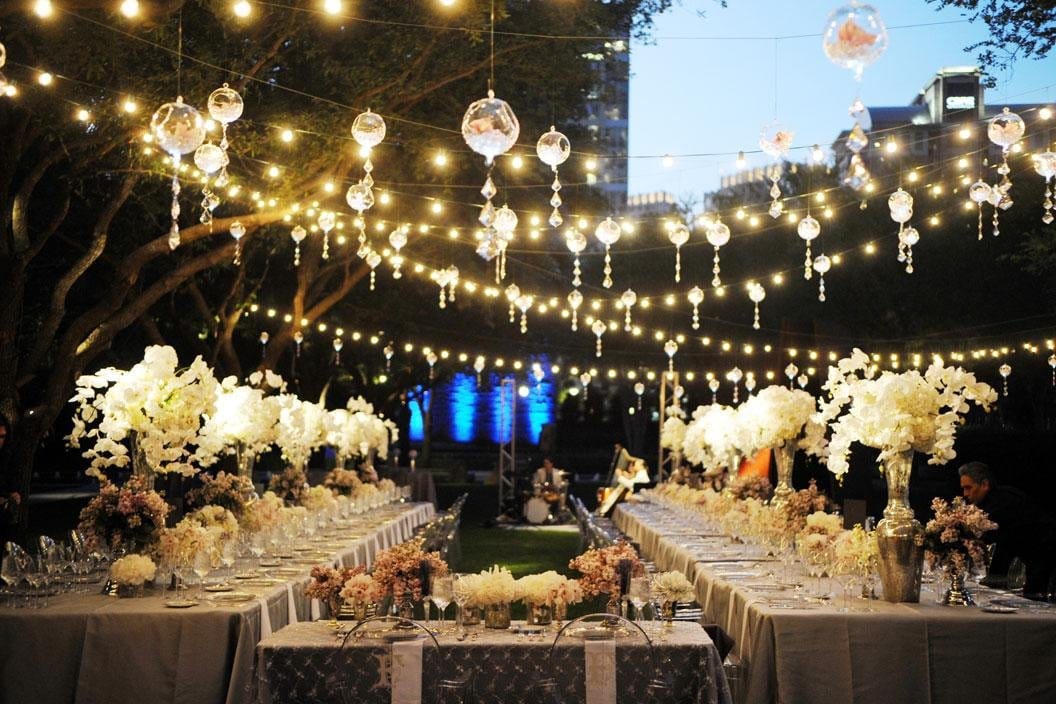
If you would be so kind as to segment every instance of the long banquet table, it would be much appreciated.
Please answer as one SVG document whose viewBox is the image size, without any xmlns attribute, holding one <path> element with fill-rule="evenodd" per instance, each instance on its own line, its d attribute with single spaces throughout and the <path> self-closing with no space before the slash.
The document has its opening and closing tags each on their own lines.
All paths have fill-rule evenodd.
<svg viewBox="0 0 1056 704">
<path fill-rule="evenodd" d="M 261 588 L 236 584 L 240 590 L 253 593 L 257 599 L 228 606 L 199 605 L 188 609 L 166 609 L 163 595 L 121 599 L 94 594 L 62 594 L 42 609 L 0 608 L 0 703 L 114 703 L 167 702 L 185 704 L 254 702 L 255 698 L 254 649 L 260 639 L 292 623 L 317 617 L 319 609 L 302 594 L 311 565 L 305 560 L 294 561 L 300 574 Z M 352 524 L 331 540 L 331 558 L 314 560 L 348 566 L 372 563 L 377 552 L 409 539 L 417 526 L 431 519 L 435 511 L 431 503 L 395 504 L 353 519 Z"/>
<path fill-rule="evenodd" d="M 893 604 L 878 600 L 862 601 L 872 612 L 841 612 L 839 600 L 827 607 L 794 601 L 790 592 L 773 591 L 760 577 L 730 571 L 739 558 L 684 512 L 648 502 L 618 505 L 613 521 L 661 569 L 680 569 L 693 583 L 706 620 L 720 625 L 735 641 L 734 650 L 745 669 L 744 702 L 802 702 L 931 704 L 977 702 L 1056 703 L 1056 609 L 1021 600 L 1018 614 L 987 613 L 977 608 L 945 607 L 936 603 L 936 592 L 924 592 L 920 604 Z M 977 595 L 981 602 L 1008 594 L 981 589 Z M 765 562 L 750 569 L 765 569 Z"/>
<path fill-rule="evenodd" d="M 470 701 L 479 704 L 537 704 L 542 696 L 532 686 L 542 678 L 555 678 L 563 702 L 605 702 L 635 704 L 648 701 L 645 689 L 655 674 L 643 640 L 630 637 L 596 642 L 563 636 L 551 662 L 547 655 L 556 635 L 524 637 L 511 630 L 479 630 L 462 642 L 453 635 L 440 636 L 438 651 L 429 639 L 422 638 L 413 643 L 386 643 L 379 639 L 348 640 L 343 649 L 340 638 L 323 623 L 299 623 L 274 634 L 257 645 L 261 700 L 263 704 L 349 702 L 373 704 L 433 702 L 431 684 L 439 678 L 454 678 L 469 671 L 474 673 Z M 730 698 L 716 648 L 702 628 L 694 623 L 676 623 L 665 639 L 654 641 L 654 659 L 660 672 L 673 675 L 677 700 L 699 704 L 728 704 Z M 417 656 L 406 651 L 417 646 Z"/>
</svg>

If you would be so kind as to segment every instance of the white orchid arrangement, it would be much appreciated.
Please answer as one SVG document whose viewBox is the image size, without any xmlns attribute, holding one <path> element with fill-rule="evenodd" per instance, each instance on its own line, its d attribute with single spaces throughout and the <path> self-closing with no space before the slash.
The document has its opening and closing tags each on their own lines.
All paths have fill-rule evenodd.
<svg viewBox="0 0 1056 704">
<path fill-rule="evenodd" d="M 822 402 L 814 420 L 831 426 L 828 469 L 839 478 L 849 470 L 848 459 L 851 444 L 855 442 L 881 450 L 878 462 L 883 463 L 900 453 L 911 450 L 927 455 L 929 464 L 941 466 L 957 456 L 953 448 L 956 429 L 973 403 L 988 411 L 998 396 L 988 384 L 977 381 L 974 375 L 958 367 L 946 367 L 936 361 L 922 374 L 915 369 L 899 373 L 885 371 L 879 374 L 866 353 L 856 348 L 850 357 L 841 360 L 829 370 L 828 379 L 824 387 L 832 400 Z"/>
<path fill-rule="evenodd" d="M 281 451 L 283 459 L 294 467 L 304 467 L 313 451 L 326 442 L 326 410 L 322 405 L 301 399 L 291 394 L 278 395 L 279 413 L 279 422 L 276 443 Z"/>
<path fill-rule="evenodd" d="M 738 426 L 740 419 L 736 409 L 719 404 L 698 407 L 693 413 L 691 422 L 687 425 L 683 438 L 683 454 L 690 463 L 703 466 L 707 471 L 727 466 L 733 456 L 746 454 L 737 443 L 740 433 Z"/>
<path fill-rule="evenodd" d="M 652 584 L 652 592 L 659 601 L 676 603 L 692 601 L 695 597 L 695 591 L 693 585 L 681 571 L 671 571 L 657 574 L 654 578 Z"/>
<path fill-rule="evenodd" d="M 269 391 L 281 391 L 286 387 L 282 377 L 270 371 L 264 372 L 256 371 L 249 377 L 250 385 L 240 385 L 234 376 L 224 378 L 219 384 L 214 412 L 210 414 L 202 430 L 205 451 L 209 454 L 210 464 L 221 454 L 233 454 L 239 446 L 249 457 L 256 457 L 269 450 L 277 440 L 280 406 L 279 396 L 267 395 Z"/>
<path fill-rule="evenodd" d="M 785 446 L 790 443 L 812 455 L 824 455 L 826 450 L 825 425 L 814 420 L 816 405 L 814 397 L 809 392 L 773 385 L 763 389 L 740 405 L 737 410 L 738 420 L 736 428 L 739 434 L 735 443 L 749 454 L 765 449 Z"/>
<path fill-rule="evenodd" d="M 156 566 L 149 556 L 133 554 L 121 558 L 113 562 L 110 569 L 110 575 L 117 584 L 131 586 L 141 586 L 144 582 L 153 580 L 156 574 Z"/>
<path fill-rule="evenodd" d="M 661 446 L 672 451 L 682 453 L 687 430 L 687 425 L 681 416 L 675 415 L 669 415 L 662 425 L 660 436 L 660 440 Z"/>
<path fill-rule="evenodd" d="M 209 453 L 203 446 L 202 428 L 206 418 L 214 413 L 219 384 L 207 364 L 198 356 L 187 368 L 180 370 L 176 350 L 167 346 L 146 347 L 143 360 L 128 370 L 105 368 L 93 374 L 83 375 L 76 382 L 76 393 L 71 400 L 76 406 L 73 418 L 73 428 L 67 439 L 71 447 L 80 448 L 82 441 L 89 440 L 93 442 L 82 455 L 92 461 L 87 474 L 103 479 L 103 470 L 108 467 L 127 467 L 130 462 L 129 448 L 124 444 L 135 433 L 136 444 L 148 465 L 159 473 L 176 473 L 193 476 Z"/>
</svg>

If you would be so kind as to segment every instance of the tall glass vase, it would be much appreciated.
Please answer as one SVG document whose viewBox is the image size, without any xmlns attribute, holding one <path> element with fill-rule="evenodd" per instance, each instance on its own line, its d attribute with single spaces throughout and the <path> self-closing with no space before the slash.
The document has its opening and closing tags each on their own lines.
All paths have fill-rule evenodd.
<svg viewBox="0 0 1056 704">
<path fill-rule="evenodd" d="M 148 462 L 144 452 L 140 444 L 138 431 L 129 431 L 129 436 L 131 465 L 133 476 L 140 478 L 144 481 L 144 485 L 150 489 L 154 488 L 156 477 L 156 472 L 154 467 Z"/>
<path fill-rule="evenodd" d="M 235 445 L 237 470 L 239 476 L 249 478 L 252 482 L 252 475 L 255 462 L 255 456 L 247 448 L 245 443 L 240 441 Z"/>
<path fill-rule="evenodd" d="M 919 602 L 923 561 L 923 527 L 915 518 L 908 501 L 909 485 L 912 470 L 913 450 L 908 450 L 893 457 L 886 462 L 884 469 L 888 490 L 888 502 L 882 519 L 876 527 L 879 555 L 879 568 L 884 598 L 888 602 Z"/>
<path fill-rule="evenodd" d="M 774 447 L 773 452 L 777 473 L 777 483 L 770 503 L 772 507 L 779 508 L 786 504 L 789 498 L 794 492 L 791 482 L 796 448 L 794 441 L 788 440 L 782 446 Z"/>
</svg>

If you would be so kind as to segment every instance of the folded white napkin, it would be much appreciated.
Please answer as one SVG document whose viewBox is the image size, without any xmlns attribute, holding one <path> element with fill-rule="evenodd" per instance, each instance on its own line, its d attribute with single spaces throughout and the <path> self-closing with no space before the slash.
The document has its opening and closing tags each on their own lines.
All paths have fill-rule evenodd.
<svg viewBox="0 0 1056 704">
<path fill-rule="evenodd" d="M 407 641 L 395 642 L 392 647 L 392 666 L 391 675 L 392 679 L 391 698 L 392 704 L 422 704 L 423 642 L 420 638 Z"/>
<path fill-rule="evenodd" d="M 616 704 L 616 652 L 614 638 L 603 640 L 588 640 L 584 642 L 585 656 L 586 704 Z"/>
<path fill-rule="evenodd" d="M 312 598 L 310 605 L 310 620 L 313 621 L 319 620 L 321 616 L 320 607 L 320 603 L 318 599 Z"/>
<path fill-rule="evenodd" d="M 260 635 L 261 639 L 268 637 L 272 634 L 272 628 L 267 600 L 265 597 L 261 597 L 257 600 L 261 608 L 260 629 Z"/>
<path fill-rule="evenodd" d="M 288 621 L 288 625 L 299 623 L 298 620 L 296 606 L 293 589 L 293 583 L 288 582 L 286 586 L 287 592 Z"/>
</svg>

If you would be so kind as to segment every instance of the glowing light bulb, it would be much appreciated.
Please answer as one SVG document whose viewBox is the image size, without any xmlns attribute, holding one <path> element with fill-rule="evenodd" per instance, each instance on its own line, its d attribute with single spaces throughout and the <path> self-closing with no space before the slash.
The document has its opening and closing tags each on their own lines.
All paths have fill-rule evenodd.
<svg viewBox="0 0 1056 704">
<path fill-rule="evenodd" d="M 53 74 L 45 71 L 38 74 L 37 79 L 38 83 L 42 86 L 47 87 L 53 84 L 54 78 Z"/>
<path fill-rule="evenodd" d="M 51 0 L 35 0 L 33 7 L 33 11 L 38 17 L 43 19 L 50 18 L 54 12 L 54 8 Z"/>
<path fill-rule="evenodd" d="M 332 15 L 336 15 L 341 13 L 343 8 L 342 1 L 340 0 L 323 0 L 323 8 L 326 13 Z"/>
<path fill-rule="evenodd" d="M 233 6 L 233 11 L 236 16 L 240 18 L 248 18 L 252 11 L 252 6 L 248 0 L 237 0 Z"/>
<path fill-rule="evenodd" d="M 139 15 L 140 9 L 138 0 L 123 0 L 120 6 L 120 13 L 127 18 L 133 18 Z"/>
<path fill-rule="evenodd" d="M 292 130 L 288 129 L 284 129 L 280 135 L 281 140 L 285 143 L 291 143 L 294 138 L 294 134 Z"/>
</svg>

